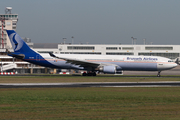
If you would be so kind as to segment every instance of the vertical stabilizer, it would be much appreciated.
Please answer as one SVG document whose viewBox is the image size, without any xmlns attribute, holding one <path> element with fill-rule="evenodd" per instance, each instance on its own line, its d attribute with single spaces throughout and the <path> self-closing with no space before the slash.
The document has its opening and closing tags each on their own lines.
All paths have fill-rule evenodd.
<svg viewBox="0 0 180 120">
<path fill-rule="evenodd" d="M 25 53 L 35 52 L 24 42 L 24 40 L 13 30 L 6 30 L 9 37 L 11 43 L 14 50 L 14 52 Z"/>
</svg>

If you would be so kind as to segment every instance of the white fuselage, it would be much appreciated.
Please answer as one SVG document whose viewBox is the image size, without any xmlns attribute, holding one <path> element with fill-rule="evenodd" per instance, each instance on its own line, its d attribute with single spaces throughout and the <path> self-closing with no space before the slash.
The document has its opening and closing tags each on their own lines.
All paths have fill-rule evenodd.
<svg viewBox="0 0 180 120">
<path fill-rule="evenodd" d="M 154 56 L 138 56 L 120 55 L 83 55 L 65 54 L 56 54 L 56 56 L 64 58 L 67 58 L 77 60 L 81 60 L 90 62 L 95 63 L 102 63 L 108 64 L 121 66 L 122 70 L 130 70 L 147 71 L 159 71 L 171 69 L 177 66 L 177 64 L 175 63 L 170 59 L 162 57 Z M 67 68 L 71 69 L 76 68 L 78 69 L 79 66 L 74 65 L 66 63 L 67 62 L 61 59 L 57 59 L 52 57 L 48 54 L 41 54 L 42 57 L 47 61 L 56 66 L 60 68 Z M 79 68 L 82 69 L 84 68 Z"/>
</svg>

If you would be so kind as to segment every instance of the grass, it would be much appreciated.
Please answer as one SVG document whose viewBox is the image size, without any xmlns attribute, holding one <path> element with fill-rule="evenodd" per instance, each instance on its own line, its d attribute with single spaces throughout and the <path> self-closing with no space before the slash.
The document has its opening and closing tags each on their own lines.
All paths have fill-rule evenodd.
<svg viewBox="0 0 180 120">
<path fill-rule="evenodd" d="M 48 119 L 72 119 L 76 120 L 83 119 L 111 119 L 124 120 L 135 119 L 139 120 L 150 119 L 155 119 L 164 120 L 171 119 L 175 120 L 180 118 L 180 87 L 168 87 L 166 88 L 34 88 L 4 89 L 0 89 L 0 119 Z"/>
<path fill-rule="evenodd" d="M 4 120 L 9 119 L 28 119 L 38 119 L 42 120 L 47 119 L 47 120 L 56 119 L 71 119 L 75 120 L 94 119 L 123 120 L 136 119 L 136 120 L 153 119 L 165 120 L 169 119 L 178 120 L 180 117 L 180 87 L 161 87 L 159 88 L 16 88 L 18 89 L 12 88 L 10 89 L 0 88 L 0 119 Z M 43 77 L 31 76 L 30 77 L 24 76 L 0 76 L 0 83 L 47 83 L 70 82 L 138 82 L 161 81 L 180 81 L 180 78 L 138 77 L 133 78 L 131 77 L 110 77 L 106 76 L 96 77 L 66 76 L 47 76 Z"/>
<path fill-rule="evenodd" d="M 159 81 L 180 81 L 180 78 L 174 78 L 168 77 L 170 78 L 156 77 L 121 77 L 123 76 L 117 77 L 119 76 L 115 77 L 104 76 L 96 77 L 91 77 L 73 76 L 39 76 L 41 77 L 35 76 L 0 76 L 0 83 L 59 83 L 76 82 L 142 82 Z"/>
</svg>

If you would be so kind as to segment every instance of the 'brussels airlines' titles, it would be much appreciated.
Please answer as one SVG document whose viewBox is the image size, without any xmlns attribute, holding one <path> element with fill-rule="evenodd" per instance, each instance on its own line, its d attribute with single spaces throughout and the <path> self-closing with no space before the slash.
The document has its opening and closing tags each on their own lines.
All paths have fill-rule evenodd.
<svg viewBox="0 0 180 120">
<path fill-rule="evenodd" d="M 135 57 L 137 58 L 131 57 L 127 57 L 127 60 L 142 61 L 157 61 L 159 59 L 155 58 L 145 57 L 144 58 L 140 57 Z"/>
</svg>

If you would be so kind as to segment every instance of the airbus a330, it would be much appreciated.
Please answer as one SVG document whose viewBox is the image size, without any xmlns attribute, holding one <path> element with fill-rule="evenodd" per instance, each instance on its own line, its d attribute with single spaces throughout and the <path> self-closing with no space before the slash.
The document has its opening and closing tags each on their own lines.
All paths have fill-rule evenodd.
<svg viewBox="0 0 180 120">
<path fill-rule="evenodd" d="M 170 59 L 169 58 L 154 56 L 145 56 L 115 55 L 83 55 L 65 54 L 41 53 L 41 54 L 31 49 L 21 38 L 14 30 L 7 30 L 8 35 L 12 45 L 14 52 L 12 53 L 8 51 L 8 55 L 31 63 L 34 64 L 46 67 L 61 69 L 69 69 L 84 70 L 88 71 L 81 74 L 84 76 L 88 75 L 89 76 L 96 76 L 96 72 L 101 72 L 111 74 L 115 74 L 120 73 L 123 71 L 130 71 L 128 70 L 137 71 L 158 71 L 157 77 L 158 76 L 160 76 L 160 72 L 164 70 L 168 70 L 173 68 L 177 66 L 177 64 Z"/>
</svg>

